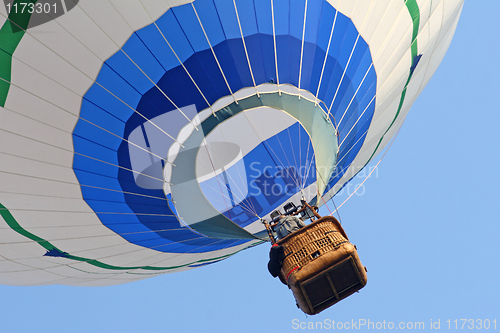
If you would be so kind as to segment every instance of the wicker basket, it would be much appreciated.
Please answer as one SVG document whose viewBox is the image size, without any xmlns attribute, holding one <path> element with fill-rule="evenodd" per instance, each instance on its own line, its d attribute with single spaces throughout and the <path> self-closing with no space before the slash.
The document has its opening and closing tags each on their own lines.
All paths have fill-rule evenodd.
<svg viewBox="0 0 500 333">
<path fill-rule="evenodd" d="M 280 280 L 292 290 L 298 307 L 304 312 L 311 315 L 316 314 L 331 306 L 341 300 L 351 295 L 365 286 L 367 282 L 366 269 L 362 264 L 358 256 L 355 246 L 350 243 L 342 227 L 336 219 L 330 216 L 325 216 L 278 241 L 277 244 L 284 247 L 285 257 L 280 274 Z"/>
<path fill-rule="evenodd" d="M 278 244 L 283 246 L 285 251 L 285 258 L 282 267 L 282 280 L 285 284 L 290 272 L 299 268 L 305 266 L 317 258 L 328 252 L 332 251 L 337 248 L 342 244 L 349 241 L 344 231 L 336 219 L 330 216 L 326 216 L 316 221 L 294 233 L 278 241 Z"/>
</svg>

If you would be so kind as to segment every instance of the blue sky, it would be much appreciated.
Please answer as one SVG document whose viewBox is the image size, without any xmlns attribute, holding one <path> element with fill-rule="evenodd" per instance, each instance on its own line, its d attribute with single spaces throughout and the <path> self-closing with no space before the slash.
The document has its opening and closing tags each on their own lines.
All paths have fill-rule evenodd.
<svg viewBox="0 0 500 333">
<path fill-rule="evenodd" d="M 442 330 L 461 328 L 466 318 L 464 330 L 475 331 L 489 319 L 491 331 L 500 328 L 500 287 L 496 284 L 500 279 L 499 173 L 500 161 L 497 145 L 500 141 L 500 112 L 497 102 L 500 72 L 499 55 L 500 25 L 497 14 L 500 10 L 500 0 L 467 0 L 452 44 L 439 69 L 413 106 L 396 140 L 377 169 L 365 183 L 359 195 L 355 194 L 339 211 L 342 223 L 352 242 L 357 245 L 361 260 L 368 269 L 368 285 L 361 291 L 318 315 L 306 317 L 296 306 L 291 292 L 267 272 L 268 244 L 245 251 L 219 263 L 180 273 L 165 275 L 138 282 L 111 287 L 89 288 L 61 286 L 26 287 L 0 286 L 0 332 L 281 332 L 312 331 L 299 328 L 318 322 L 336 325 L 357 322 L 358 326 L 345 331 L 378 331 L 377 323 L 416 329 L 423 322 L 427 331 L 438 322 Z M 359 323 L 375 323 L 373 329 L 359 328 Z M 358 184 L 364 179 L 355 177 L 353 184 Z M 344 200 L 340 197 L 334 200 L 338 204 Z"/>
</svg>

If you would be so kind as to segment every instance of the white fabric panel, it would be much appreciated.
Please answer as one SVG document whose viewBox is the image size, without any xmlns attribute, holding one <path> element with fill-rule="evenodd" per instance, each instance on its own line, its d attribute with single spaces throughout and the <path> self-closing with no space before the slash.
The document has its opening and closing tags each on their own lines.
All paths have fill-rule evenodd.
<svg viewBox="0 0 500 333">
<path fill-rule="evenodd" d="M 108 255 L 107 251 L 103 255 L 96 258 L 98 260 L 100 260 L 108 264 L 119 266 L 134 266 L 133 263 L 141 260 L 150 256 L 152 251 L 150 249 L 142 248 L 143 249 L 138 249 L 134 251 L 129 251 L 123 252 L 119 254 L 113 255 Z"/>
<path fill-rule="evenodd" d="M 110 3 L 115 9 L 130 28 L 135 31 L 149 24 L 153 21 L 150 16 L 141 2 L 134 0 L 109 0 Z M 163 7 L 166 7 L 166 3 L 163 3 Z M 162 2 L 158 2 L 159 4 Z"/>
<path fill-rule="evenodd" d="M 402 90 L 409 74 L 408 70 L 411 63 L 410 43 L 411 39 L 411 30 L 409 30 L 406 53 L 400 58 L 397 66 L 390 72 L 390 76 L 383 82 L 379 81 L 382 74 L 378 71 L 380 64 L 385 65 L 382 56 L 374 56 L 374 65 L 377 70 L 378 78 L 376 111 L 365 141 L 359 153 L 353 162 L 351 167 L 337 184 L 342 185 L 355 175 L 355 169 L 366 164 L 371 156 L 380 139 L 394 118 L 398 107 Z M 385 136 L 377 149 L 377 153 L 381 151 L 397 131 L 404 120 L 404 118 L 415 98 L 432 75 L 446 52 L 449 44 L 440 39 L 437 43 L 438 47 L 432 54 L 432 59 L 426 54 L 422 57 L 412 80 L 408 87 L 405 102 L 396 121 Z M 450 40 L 458 21 L 459 11 L 463 4 L 463 0 L 452 0 L 450 6 L 447 6 L 445 16 L 439 8 L 442 4 L 434 5 L 430 11 L 432 15 L 430 19 L 430 28 L 422 30 L 432 36 L 439 34 L 449 36 Z M 379 35 L 383 30 L 381 25 L 372 39 L 365 39 L 369 45 L 373 55 L 384 53 L 385 44 L 377 45 L 380 41 L 376 36 L 386 36 L 394 39 L 394 34 L 384 33 Z M 411 23 L 403 23 L 404 17 L 412 21 L 404 4 L 398 1 L 396 5 L 393 1 L 392 5 L 400 6 L 400 13 L 405 13 L 400 17 L 398 16 L 399 23 L 411 27 Z M 427 67 L 429 63 L 435 64 L 434 69 L 430 66 L 422 80 L 418 76 L 423 67 Z M 381 22 L 391 22 L 385 16 L 391 11 L 387 10 L 385 14 Z M 421 53 L 420 40 L 421 30 L 417 38 L 419 45 L 419 54 Z M 437 37 L 422 39 L 425 50 L 425 41 Z M 443 22 L 443 16 L 449 19 Z M 422 29 L 423 22 L 419 25 Z M 450 30 L 448 35 L 445 30 Z M 331 190 L 330 195 L 335 193 Z"/>
<path fill-rule="evenodd" d="M 73 197 L 53 196 L 45 196 L 42 191 L 42 195 L 33 196 L 25 195 L 24 193 L 20 194 L 6 193 L 2 197 L 2 204 L 12 211 L 19 210 L 27 210 L 42 211 L 47 210 L 56 211 L 62 211 L 61 206 L 67 212 L 92 212 L 83 201 Z M 27 179 L 19 176 L 16 178 L 18 182 L 18 186 L 22 191 L 25 182 L 32 182 L 31 178 Z M 53 186 L 55 183 L 45 180 L 35 183 L 40 185 L 41 189 L 48 186 Z M 64 195 L 64 191 L 60 194 Z M 43 223 L 41 220 L 39 223 Z"/>
<path fill-rule="evenodd" d="M 62 278 L 72 279 L 81 277 L 84 278 L 89 278 L 88 274 L 67 265 L 61 265 L 57 266 L 45 269 L 46 272 L 58 275 Z"/>
<path fill-rule="evenodd" d="M 443 0 L 433 0 L 432 2 L 431 0 L 430 8 L 431 6 L 430 12 L 433 13 L 436 9 L 436 8 L 440 6 Z M 456 0 L 452 0 L 450 1 L 456 2 Z M 459 0 L 460 1 L 463 3 L 463 1 Z"/>
<path fill-rule="evenodd" d="M 71 140 L 72 142 L 72 137 L 71 133 L 54 128 L 54 127 L 42 122 L 2 108 L 0 111 L 0 121 L 7 125 L 8 132 L 11 140 L 2 142 L 0 147 L 0 151 L 13 150 L 8 148 L 10 146 L 16 146 L 16 140 L 20 137 L 27 139 L 27 141 L 36 145 L 37 142 L 42 142 L 46 146 L 59 147 L 59 160 L 51 160 L 52 163 L 71 167 L 72 161 L 67 159 L 67 152 L 72 151 Z"/>
<path fill-rule="evenodd" d="M 29 175 L 24 176 L 19 175 L 18 168 L 2 164 L 0 168 L 3 171 L 14 172 L 12 173 L 0 173 L 0 181 L 2 185 L 2 191 L 8 193 L 22 193 L 36 195 L 61 196 L 65 195 L 74 198 L 81 198 L 81 193 L 74 188 L 76 184 L 72 179 L 69 184 L 60 182 L 55 183 L 45 179 L 34 178 Z M 15 161 L 19 163 L 21 168 L 31 165 L 34 160 L 13 156 L 10 154 L 20 155 L 28 149 L 21 149 L 15 150 L 16 146 L 27 139 L 14 137 L 10 135 L 3 135 L 6 133 L 0 130 L 0 140 L 4 139 L 16 140 L 16 144 L 8 149 L 1 149 L 0 158 L 5 161 Z M 47 149 L 47 160 L 52 156 L 62 156 L 65 160 L 69 153 L 62 155 L 57 150 L 55 154 L 51 153 L 56 149 Z M 44 169 L 50 169 L 53 164 L 35 162 Z M 46 149 L 43 144 L 34 145 L 34 149 L 38 146 L 39 148 Z M 13 200 L 22 200 L 22 198 L 13 198 Z M 64 172 L 70 177 L 69 171 Z M 56 159 L 51 161 L 58 161 Z M 5 155 L 3 152 L 7 152 Z"/>
<path fill-rule="evenodd" d="M 2 274 L 0 282 L 3 284 L 14 285 L 35 285 L 56 284 L 64 278 L 60 276 L 43 270 L 38 269 L 34 269 L 19 271 L 5 271 L 3 265 L 0 264 L 0 271 L 2 271 Z"/>
<path fill-rule="evenodd" d="M 168 260 L 164 255 L 159 254 L 147 257 L 141 257 L 137 256 L 133 261 L 128 262 L 125 266 L 133 267 L 134 266 L 148 266 L 146 265 L 157 267 L 172 267 L 178 265 L 184 265 L 192 263 L 204 259 L 208 256 L 204 253 L 192 254 L 189 256 L 185 256 L 180 253 L 177 257 L 175 253 L 167 255 L 169 256 Z M 138 270 L 130 270 L 141 274 L 158 274 L 158 271 Z M 178 264 L 172 264 L 175 260 Z M 218 253 L 213 256 L 220 256 Z M 169 270 L 164 271 L 169 273 Z M 114 258 L 110 258 L 111 261 Z M 231 250 L 234 252 L 234 249 Z"/>
<path fill-rule="evenodd" d="M 369 1 L 365 0 L 360 2 L 360 4 L 366 6 L 369 10 L 364 22 L 353 21 L 364 40 L 368 43 L 373 57 L 379 53 L 385 42 L 385 40 L 392 27 L 393 23 L 400 13 L 405 10 L 404 5 L 401 1 L 397 0 L 377 1 Z"/>
<path fill-rule="evenodd" d="M 409 44 L 411 40 L 411 30 L 408 36 L 408 27 L 411 27 L 411 19 L 408 14 L 406 7 L 402 1 L 390 1 L 387 5 L 383 15 L 378 24 L 374 24 L 376 29 L 373 34 L 373 38 L 367 39 L 362 33 L 362 36 L 370 47 L 373 61 L 378 74 L 378 68 L 384 66 L 389 58 L 392 56 L 392 51 L 395 46 L 401 43 L 401 39 L 405 38 Z M 374 6 L 374 10 L 379 11 L 378 6 Z"/>
<path fill-rule="evenodd" d="M 445 10 L 453 9 L 453 13 L 443 27 L 442 31 L 447 33 L 440 33 L 437 41 L 437 45 L 442 45 L 433 52 L 433 57 L 429 60 L 428 71 L 430 73 L 434 73 L 437 69 L 439 65 L 444 57 L 449 46 L 456 29 L 459 18 L 460 13 L 463 7 L 453 2 L 446 2 Z M 431 21 L 431 26 L 439 24 L 440 23 Z M 430 80 L 430 74 L 428 78 Z"/>
<path fill-rule="evenodd" d="M 85 237 L 69 239 L 63 239 L 57 241 L 58 248 L 64 249 L 71 248 L 73 255 L 78 256 L 92 258 L 105 255 L 104 253 L 112 255 L 119 252 L 116 251 L 130 251 L 134 249 L 129 246 L 129 243 L 123 241 L 121 237 L 115 234 L 110 234 L 99 237 Z"/>
<path fill-rule="evenodd" d="M 150 0 L 141 0 L 142 5 L 147 12 L 149 16 L 150 20 L 155 21 L 169 9 L 169 8 L 192 2 L 194 0 L 170 0 L 166 1 Z M 114 0 L 116 4 L 121 4 L 121 0 Z"/>
<path fill-rule="evenodd" d="M 80 95 L 86 91 L 94 79 L 84 72 L 87 71 L 96 74 L 96 69 L 99 69 L 102 63 L 99 59 L 74 37 L 62 28 L 58 21 L 54 20 L 41 25 L 27 30 L 14 55 L 13 66 L 18 61 L 24 62 L 24 64 L 45 75 L 51 80 L 57 82 L 67 89 Z M 22 81 L 24 77 L 19 77 L 17 70 L 13 67 L 13 80 L 16 79 Z M 28 90 L 36 94 L 38 90 Z M 37 84 L 42 84 L 38 80 Z"/>
<path fill-rule="evenodd" d="M 399 15 L 398 19 L 379 53 L 373 56 L 374 65 L 377 72 L 377 84 L 381 86 L 385 85 L 385 81 L 390 77 L 394 70 L 404 62 L 407 72 L 411 64 L 411 53 L 409 53 L 412 35 L 412 26 L 406 20 L 409 18 L 404 15 Z"/>
<path fill-rule="evenodd" d="M 11 261 L 18 264 L 27 266 L 33 268 L 37 268 L 44 269 L 61 265 L 61 263 L 55 263 L 49 260 L 44 259 L 50 257 L 33 258 L 31 254 L 30 253 L 29 257 L 16 259 Z"/>
<path fill-rule="evenodd" d="M 424 27 L 432 13 L 432 3 L 436 3 L 441 0 L 435 1 L 437 0 L 416 0 L 419 8 L 420 14 L 419 34 L 420 34 L 423 27 Z"/>
<path fill-rule="evenodd" d="M 75 57 L 70 58 L 73 64 L 90 78 L 95 79 L 102 65 L 102 62 L 108 58 L 117 51 L 117 46 L 112 40 L 110 35 L 99 26 L 88 14 L 85 9 L 88 5 L 87 0 L 85 6 L 81 7 L 83 1 L 80 1 L 80 5 L 75 7 L 71 11 L 54 21 L 61 26 L 58 34 L 66 37 L 65 43 L 67 48 L 85 49 L 81 55 L 75 55 Z M 44 36 L 36 35 L 43 42 L 45 42 Z M 31 30 L 32 29 L 28 29 L 28 34 Z"/>
<path fill-rule="evenodd" d="M 122 46 L 133 32 L 132 28 L 127 23 L 122 15 L 117 10 L 110 1 L 94 0 L 88 1 L 80 1 L 78 6 L 79 6 L 84 14 L 90 17 L 93 22 L 111 39 L 116 46 L 114 53 L 121 46 Z"/>
<path fill-rule="evenodd" d="M 327 0 L 334 8 L 341 12 L 345 15 L 349 17 L 356 3 L 356 1 L 352 1 L 332 0 Z M 367 5 L 370 0 L 361 0 L 364 1 Z M 356 24 L 357 22 L 352 21 Z"/>
<path fill-rule="evenodd" d="M 95 279 L 99 279 L 101 280 L 105 279 L 114 278 L 117 274 L 121 274 L 128 271 L 118 271 L 104 270 L 99 267 L 91 265 L 85 262 L 77 262 L 73 261 L 72 263 L 65 265 L 70 269 L 76 272 L 78 272 L 81 274 L 69 275 L 69 276 L 64 283 L 65 284 L 77 285 L 83 282 L 87 282 Z"/>
<path fill-rule="evenodd" d="M 34 257 L 34 254 L 39 257 L 44 255 L 46 251 L 37 243 L 27 240 L 27 238 L 19 234 L 8 227 L 7 227 L 3 222 L 0 226 L 0 252 L 2 253 L 2 257 L 9 260 L 24 258 L 30 258 Z"/>
<path fill-rule="evenodd" d="M 8 273 L 21 272 L 34 271 L 36 268 L 31 267 L 27 265 L 21 264 L 11 260 L 3 260 L 5 261 L 0 261 L 0 271 L 2 271 L 2 278 L 4 273 L 7 275 Z"/>
<path fill-rule="evenodd" d="M 70 66 L 66 63 L 55 63 L 47 59 L 54 59 L 51 52 L 37 43 L 33 43 L 33 49 L 26 43 L 21 42 L 18 48 L 21 49 L 27 48 L 26 53 L 26 57 L 19 55 L 19 57 L 24 58 L 25 62 L 19 61 L 13 58 L 12 65 L 12 85 L 20 87 L 27 94 L 33 94 L 65 110 L 78 114 L 82 98 L 67 88 L 65 84 L 71 86 L 74 80 L 60 79 L 65 83 L 59 83 L 51 78 L 47 72 L 51 67 L 62 68 L 54 71 L 54 77 L 68 75 L 68 77 L 81 77 L 80 83 L 85 82 L 85 78 L 75 68 Z M 45 64 L 47 67 L 40 66 L 41 72 L 28 65 L 30 62 L 38 62 L 37 58 L 43 58 L 46 60 L 40 62 Z M 17 105 L 10 101 L 10 95 L 5 106 L 10 109 L 15 110 Z M 34 59 L 32 55 L 27 55 L 31 52 L 39 54 Z M 92 82 L 87 79 L 86 83 L 89 87 Z"/>
<path fill-rule="evenodd" d="M 61 227 L 43 227 L 37 228 L 32 226 L 29 230 L 31 230 L 36 233 L 39 237 L 50 240 L 53 245 L 59 248 L 66 250 L 66 249 L 59 245 L 59 240 L 68 240 L 89 238 L 95 238 L 99 239 L 105 245 L 110 238 L 119 237 L 114 234 L 110 234 L 110 232 L 99 226 L 83 226 Z M 28 229 L 31 226 L 27 226 Z"/>
<path fill-rule="evenodd" d="M 77 96 L 70 96 L 73 104 L 71 107 L 74 113 L 59 107 L 49 102 L 23 90 L 11 84 L 6 107 L 0 111 L 0 117 L 3 118 L 3 114 L 8 112 L 20 114 L 40 122 L 47 124 L 51 127 L 70 133 L 78 118 L 75 108 L 79 106 L 80 100 Z M 63 142 L 59 142 L 58 146 L 71 149 L 72 147 L 71 143 Z M 24 122 L 27 118 L 19 118 L 20 123 Z"/>
<path fill-rule="evenodd" d="M 405 57 L 399 58 L 400 62 L 395 66 L 387 79 L 379 84 L 377 84 L 376 105 L 375 113 L 372 120 L 372 125 L 383 114 L 389 113 L 393 115 L 396 115 L 398 105 L 394 105 L 394 100 L 400 100 L 402 92 L 407 81 L 409 70 L 411 63 L 411 51 L 408 49 Z M 386 126 L 387 128 L 390 124 L 390 121 Z M 392 104 L 392 108 L 388 107 Z"/>
<path fill-rule="evenodd" d="M 369 21 L 368 18 L 373 6 L 374 6 L 374 2 L 372 0 L 369 4 L 364 0 L 358 0 L 356 1 L 351 1 L 354 5 L 349 15 L 349 16 L 353 22 L 361 22 L 361 24 L 356 25 L 356 28 L 361 35 L 364 30 Z"/>
<path fill-rule="evenodd" d="M 63 198 L 66 205 L 63 210 L 69 212 L 91 212 L 81 200 L 81 193 L 78 197 L 78 192 L 74 187 L 80 187 L 75 184 L 68 184 L 60 182 L 56 182 L 49 180 L 17 175 L 4 172 L 0 172 L 0 180 L 2 184 L 1 203 L 12 209 L 43 209 L 49 205 L 57 211 L 61 210 L 55 202 Z M 34 203 L 40 201 L 39 205 Z"/>
<path fill-rule="evenodd" d="M 43 206 L 39 209 L 30 205 L 25 205 L 28 207 L 21 209 L 15 209 L 10 213 L 15 214 L 15 219 L 26 221 L 23 225 L 29 227 L 35 233 L 37 228 L 45 228 L 52 227 L 70 231 L 72 228 L 85 226 L 86 227 L 97 227 L 89 222 L 93 217 L 94 213 L 90 211 L 75 210 L 71 210 L 71 207 L 60 207 L 59 210 L 49 210 Z M 29 203 L 35 201 L 38 197 L 33 195 L 19 194 L 11 194 L 12 197 L 24 198 Z M 82 205 L 80 200 L 73 200 L 76 209 L 80 208 L 75 205 L 79 205 L 83 208 L 87 208 Z M 54 200 L 59 198 L 56 197 L 51 199 Z M 42 225 L 41 221 L 44 221 Z"/>
<path fill-rule="evenodd" d="M 149 253 L 149 256 L 138 257 L 128 263 L 125 265 L 130 267 L 137 266 L 143 266 L 164 267 L 173 267 L 172 263 L 171 258 L 176 256 L 176 254 L 172 253 L 167 256 L 171 257 L 166 261 L 165 254 L 157 252 L 156 254 Z M 140 270 L 135 270 L 135 271 L 143 273 L 149 272 L 155 274 L 159 273 L 154 271 Z M 186 263 L 190 263 L 198 259 L 192 256 Z M 104 261 L 108 260 L 107 258 L 103 258 Z M 184 257 L 185 261 L 187 259 Z M 113 258 L 108 259 L 112 260 Z M 199 258 L 202 259 L 204 258 Z"/>
</svg>

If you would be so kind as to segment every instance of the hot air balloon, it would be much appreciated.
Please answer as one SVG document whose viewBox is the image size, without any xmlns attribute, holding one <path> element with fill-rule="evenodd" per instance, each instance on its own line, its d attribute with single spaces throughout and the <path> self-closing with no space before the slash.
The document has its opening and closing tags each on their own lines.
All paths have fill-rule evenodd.
<svg viewBox="0 0 500 333">
<path fill-rule="evenodd" d="M 15 285 L 63 284 L 85 286 L 113 285 L 211 264 L 269 239 L 261 219 L 269 219 L 275 208 L 303 199 L 311 205 L 323 206 L 384 148 L 402 124 L 409 109 L 439 65 L 451 41 L 464 0 L 356 0 L 183 0 L 33 1 L 33 6 L 14 0 L 1 7 L 0 64 L 0 283 Z"/>
</svg>

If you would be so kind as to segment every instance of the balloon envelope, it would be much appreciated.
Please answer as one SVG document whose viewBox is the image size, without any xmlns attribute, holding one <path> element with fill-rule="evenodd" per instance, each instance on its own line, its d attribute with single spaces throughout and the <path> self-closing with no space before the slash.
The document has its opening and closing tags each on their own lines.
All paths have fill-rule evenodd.
<svg viewBox="0 0 500 333">
<path fill-rule="evenodd" d="M 436 70 L 450 44 L 464 0 L 419 1 L 236 0 L 114 1 L 82 1 L 65 9 L 65 14 L 50 13 L 60 7 L 46 7 L 43 20 L 34 13 L 13 11 L 13 4 L 2 8 L 0 94 L 0 283 L 17 285 L 62 284 L 95 286 L 116 284 L 213 263 L 262 242 L 266 236 L 261 220 L 290 200 L 298 204 L 301 198 L 322 206 L 382 150 L 402 124 L 411 105 Z"/>
</svg>

